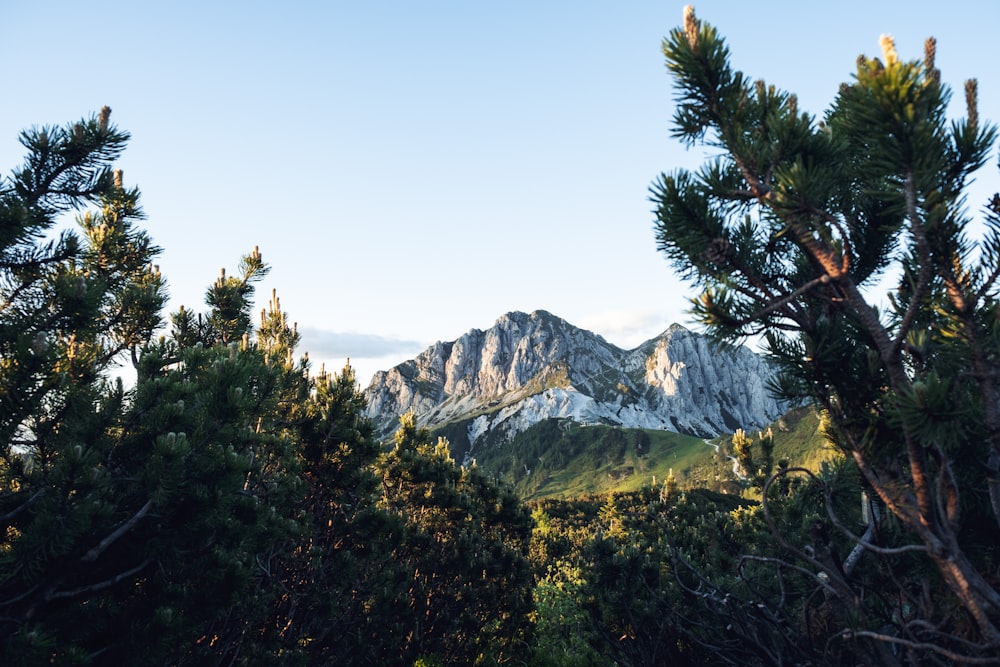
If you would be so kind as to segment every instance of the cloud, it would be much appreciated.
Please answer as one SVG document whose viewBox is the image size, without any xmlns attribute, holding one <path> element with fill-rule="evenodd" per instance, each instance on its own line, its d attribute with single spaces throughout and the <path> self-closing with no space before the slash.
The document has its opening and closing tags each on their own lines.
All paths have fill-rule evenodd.
<svg viewBox="0 0 1000 667">
<path fill-rule="evenodd" d="M 310 357 L 332 359 L 349 358 L 378 358 L 409 354 L 414 356 L 427 347 L 428 344 L 417 341 L 386 337 L 375 334 L 348 332 L 333 332 L 310 327 L 300 327 L 298 331 L 303 338 L 298 349 L 309 352 Z"/>
<path fill-rule="evenodd" d="M 625 349 L 631 349 L 660 334 L 672 324 L 662 311 L 638 310 L 607 310 L 586 317 L 577 325 L 599 334 L 612 343 Z"/>
</svg>

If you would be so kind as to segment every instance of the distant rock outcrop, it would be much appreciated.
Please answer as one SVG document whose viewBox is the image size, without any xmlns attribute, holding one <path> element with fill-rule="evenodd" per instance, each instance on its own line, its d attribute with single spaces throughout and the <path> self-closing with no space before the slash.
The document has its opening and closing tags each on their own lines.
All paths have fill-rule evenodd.
<svg viewBox="0 0 1000 667">
<path fill-rule="evenodd" d="M 664 429 L 707 438 L 741 429 L 761 428 L 781 415 L 786 408 L 770 396 L 765 387 L 773 372 L 766 360 L 744 347 L 717 347 L 706 337 L 674 324 L 659 336 L 631 350 L 624 350 L 547 312 L 537 311 L 529 314 L 515 312 L 504 315 L 487 331 L 473 329 L 454 342 L 437 342 L 414 359 L 375 374 L 366 392 L 369 414 L 384 436 L 393 432 L 399 415 L 413 410 L 419 424 L 432 427 L 467 419 L 471 445 L 488 431 L 511 436 L 544 419 L 560 416 L 582 423 L 602 423 L 631 428 Z"/>
</svg>

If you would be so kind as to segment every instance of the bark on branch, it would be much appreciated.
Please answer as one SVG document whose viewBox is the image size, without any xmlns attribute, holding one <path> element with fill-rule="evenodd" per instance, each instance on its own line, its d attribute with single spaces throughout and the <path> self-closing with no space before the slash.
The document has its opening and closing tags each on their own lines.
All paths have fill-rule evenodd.
<svg viewBox="0 0 1000 667">
<path fill-rule="evenodd" d="M 152 507 L 153 503 L 151 498 L 133 516 L 86 553 L 80 560 L 84 563 L 89 563 L 93 562 L 116 541 L 137 525 L 140 520 L 147 515 Z"/>
<path fill-rule="evenodd" d="M 74 598 L 93 594 L 118 584 L 134 576 L 140 572 L 153 562 L 153 558 L 151 557 L 146 559 L 138 565 L 108 579 L 92 584 L 74 589 L 63 591 L 53 592 L 46 596 L 46 600 L 49 601 Z"/>
</svg>

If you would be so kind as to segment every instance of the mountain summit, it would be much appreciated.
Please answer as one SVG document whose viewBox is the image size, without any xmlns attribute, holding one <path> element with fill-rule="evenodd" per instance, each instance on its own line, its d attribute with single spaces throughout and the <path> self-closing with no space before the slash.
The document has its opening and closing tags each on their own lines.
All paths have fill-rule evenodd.
<svg viewBox="0 0 1000 667">
<path fill-rule="evenodd" d="M 545 311 L 515 312 L 502 315 L 488 331 L 473 329 L 453 342 L 437 342 L 412 360 L 375 374 L 367 390 L 368 413 L 384 436 L 395 430 L 398 416 L 413 409 L 421 425 L 432 427 L 467 420 L 470 445 L 489 432 L 513 435 L 546 418 L 568 418 L 583 424 L 601 423 L 631 428 L 663 429 L 706 438 L 741 429 L 760 428 L 778 418 L 785 409 L 766 392 L 765 384 L 773 373 L 766 360 L 744 347 L 717 347 L 706 337 L 676 325 L 632 350 L 624 350 Z"/>
</svg>

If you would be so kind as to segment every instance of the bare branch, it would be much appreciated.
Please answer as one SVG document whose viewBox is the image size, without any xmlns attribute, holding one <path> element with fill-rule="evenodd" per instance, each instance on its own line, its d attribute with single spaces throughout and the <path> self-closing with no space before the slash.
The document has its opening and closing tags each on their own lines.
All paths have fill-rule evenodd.
<svg viewBox="0 0 1000 667">
<path fill-rule="evenodd" d="M 33 504 L 45 493 L 46 489 L 44 486 L 37 491 L 27 500 L 19 506 L 1 517 L 0 518 L 0 525 L 8 526 L 10 521 L 22 512 L 29 508 Z"/>
<path fill-rule="evenodd" d="M 927 546 L 920 544 L 914 544 L 897 547 L 883 547 L 870 543 L 866 537 L 873 533 L 874 519 L 869 523 L 869 530 L 866 530 L 865 536 L 859 536 L 844 525 L 837 515 L 832 503 L 832 489 L 827 485 L 824 489 L 825 507 L 832 524 L 857 545 L 869 551 L 883 555 L 895 555 L 912 552 L 927 552 Z"/>
<path fill-rule="evenodd" d="M 740 557 L 738 568 L 742 572 L 742 565 L 744 561 L 752 561 L 775 565 L 779 568 L 786 568 L 799 573 L 813 580 L 816 584 L 820 586 L 827 592 L 833 595 L 840 595 L 830 584 L 828 580 L 813 571 L 777 558 L 745 554 Z"/>
<path fill-rule="evenodd" d="M 81 558 L 81 562 L 88 563 L 96 561 L 103 552 L 135 526 L 142 518 L 146 516 L 152 507 L 153 503 L 152 499 L 150 499 L 128 520 L 113 532 L 102 540 L 98 545 L 91 549 Z"/>
<path fill-rule="evenodd" d="M 824 274 L 802 285 L 790 293 L 782 297 L 748 317 L 745 321 L 748 323 L 752 321 L 761 319 L 771 314 L 789 304 L 794 300 L 818 286 L 829 284 L 831 280 L 829 275 Z"/>
<path fill-rule="evenodd" d="M 1000 658 L 994 657 L 979 657 L 963 655 L 933 643 L 919 642 L 865 630 L 845 630 L 840 636 L 845 639 L 850 639 L 862 637 L 879 641 L 900 645 L 914 650 L 929 651 L 940 655 L 953 662 L 965 664 L 992 665 L 1000 664 Z M 995 650 L 996 647 L 984 645 L 981 650 Z"/>
<path fill-rule="evenodd" d="M 821 562 L 801 549 L 788 542 L 778 528 L 770 511 L 768 500 L 768 493 L 771 485 L 780 478 L 791 473 L 803 473 L 816 480 L 822 482 L 812 471 L 802 467 L 791 467 L 782 469 L 768 477 L 763 486 L 761 507 L 764 514 L 765 521 L 775 538 L 781 546 L 785 548 L 802 560 L 808 563 L 821 572 L 825 573 L 830 580 L 839 584 L 839 590 L 835 590 L 838 596 L 853 597 L 841 573 Z"/>
<path fill-rule="evenodd" d="M 100 582 L 86 586 L 66 591 L 54 592 L 45 597 L 47 601 L 73 598 L 85 595 L 89 595 L 111 587 L 134 576 L 144 569 L 153 561 L 152 557 L 146 559 L 138 565 L 115 576 Z"/>
</svg>

